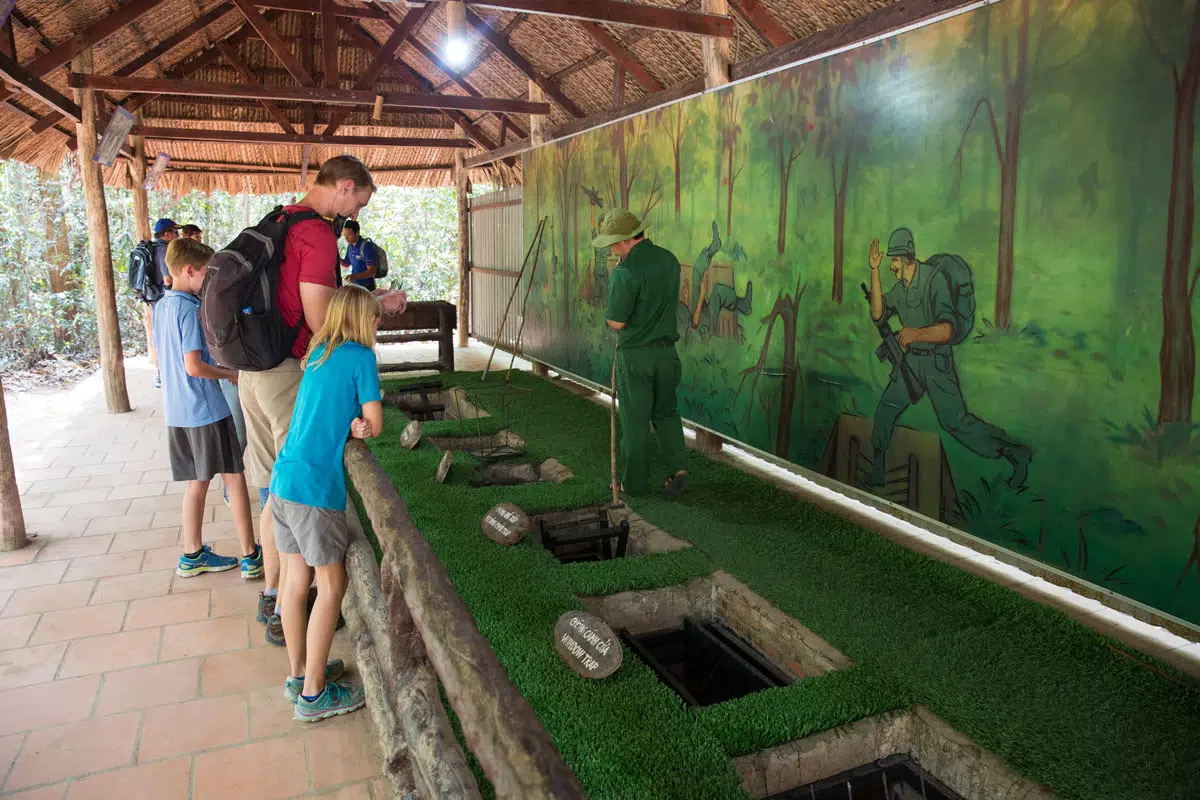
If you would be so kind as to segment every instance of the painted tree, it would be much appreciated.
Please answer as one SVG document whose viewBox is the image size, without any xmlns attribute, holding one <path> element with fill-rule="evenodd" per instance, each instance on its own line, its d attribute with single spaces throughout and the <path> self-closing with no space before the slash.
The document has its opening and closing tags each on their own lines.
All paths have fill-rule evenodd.
<svg viewBox="0 0 1200 800">
<path fill-rule="evenodd" d="M 634 188 L 641 179 L 643 184 L 644 198 L 639 217 L 644 220 L 658 203 L 661 195 L 661 180 L 655 167 L 650 132 L 650 115 L 642 115 L 611 125 L 610 148 L 616 167 L 615 171 L 611 169 L 606 177 L 608 193 L 613 204 L 637 212 L 631 205 Z"/>
<path fill-rule="evenodd" d="M 772 337 L 777 322 L 781 322 L 783 329 L 783 357 L 780 369 L 782 382 L 779 392 L 778 422 L 775 427 L 774 454 L 782 458 L 788 458 L 791 444 L 791 428 L 793 411 L 796 404 L 799 383 L 800 369 L 796 347 L 799 304 L 807 286 L 803 282 L 803 270 L 801 270 L 792 294 L 781 293 L 770 311 L 760 322 L 766 326 L 765 337 L 756 363 L 742 371 L 737 394 L 741 394 L 747 380 L 750 379 L 748 405 L 744 425 L 748 427 L 753 406 L 753 400 L 759 378 L 769 369 L 768 362 Z"/>
<path fill-rule="evenodd" d="M 1033 19 L 1032 0 L 1017 0 L 1015 8 L 1016 20 L 991 27 L 1007 31 L 998 44 L 1000 52 L 1000 86 L 985 89 L 973 107 L 954 157 L 956 176 L 954 190 L 956 194 L 961 181 L 964 149 L 969 135 L 977 119 L 986 119 L 1000 174 L 996 293 L 994 313 L 995 327 L 1006 329 L 1012 325 L 1012 295 L 1014 275 L 1014 246 L 1022 122 L 1035 85 L 1048 74 L 1073 61 L 1083 50 L 1076 47 L 1073 55 L 1056 60 L 1048 58 L 1047 43 L 1063 30 L 1063 19 L 1074 6 L 1074 1 L 1041 3 L 1038 7 L 1038 20 Z M 1001 107 L 1002 116 L 998 118 L 996 105 Z M 991 7 L 984 14 L 999 13 Z"/>
<path fill-rule="evenodd" d="M 675 214 L 679 214 L 681 207 L 681 175 L 680 162 L 684 130 L 683 117 L 683 103 L 677 103 L 657 111 L 658 121 L 661 128 L 665 130 L 671 143 L 673 160 Z"/>
<path fill-rule="evenodd" d="M 577 263 L 572 267 L 573 262 L 577 262 L 577 255 L 572 245 L 572 233 L 575 226 L 574 214 L 578 195 L 577 187 L 580 177 L 580 165 L 577 158 L 580 139 L 576 136 L 561 141 L 555 144 L 556 190 L 559 208 L 559 229 L 562 245 L 561 255 L 562 281 L 562 328 L 564 332 L 570 328 L 570 282 L 567 276 L 572 272 L 577 272 Z"/>
<path fill-rule="evenodd" d="M 735 89 L 728 89 L 718 94 L 717 132 L 721 147 L 722 158 L 724 162 L 722 183 L 726 188 L 726 237 L 731 237 L 732 207 L 735 183 L 745 165 L 745 157 L 738 159 L 738 139 L 742 131 L 740 116 L 740 100 Z"/>
<path fill-rule="evenodd" d="M 790 179 L 795 162 L 806 150 L 809 135 L 815 125 L 809 121 L 809 93 L 805 91 L 804 76 L 809 73 L 805 70 L 790 70 L 777 73 L 765 79 L 763 89 L 766 94 L 764 105 L 764 115 L 759 127 L 772 154 L 778 173 L 779 194 L 778 203 L 777 251 L 781 256 L 785 252 Z"/>
<path fill-rule="evenodd" d="M 1167 214 L 1166 244 L 1162 288 L 1163 335 L 1159 358 L 1160 371 L 1159 428 L 1174 423 L 1191 423 L 1195 390 L 1196 347 L 1192 310 L 1200 269 L 1192 266 L 1193 234 L 1195 222 L 1195 123 L 1200 75 L 1200 4 L 1192 0 L 1182 3 L 1150 3 L 1140 0 L 1138 9 L 1151 49 L 1170 74 L 1174 91 L 1172 161 Z M 1161 14 L 1159 21 L 1151 18 L 1154 8 Z M 1184 13 L 1187 5 L 1192 5 L 1190 17 Z"/>
</svg>

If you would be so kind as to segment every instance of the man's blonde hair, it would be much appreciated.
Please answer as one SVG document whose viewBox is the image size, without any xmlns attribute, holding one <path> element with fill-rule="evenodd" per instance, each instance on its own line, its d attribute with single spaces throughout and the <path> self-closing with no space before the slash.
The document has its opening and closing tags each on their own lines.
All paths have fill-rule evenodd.
<svg viewBox="0 0 1200 800">
<path fill-rule="evenodd" d="M 311 340 L 301 367 L 310 367 L 310 359 L 318 347 L 324 345 L 324 350 L 317 361 L 311 364 L 314 368 L 320 366 L 336 348 L 348 342 L 355 342 L 368 348 L 374 348 L 376 341 L 375 321 L 380 315 L 380 304 L 372 293 L 356 285 L 348 284 L 339 288 L 333 293 L 326 312 L 324 324 Z"/>
<path fill-rule="evenodd" d="M 188 265 L 202 270 L 207 267 L 215 252 L 212 248 L 196 240 L 186 237 L 179 237 L 169 243 L 165 258 L 168 269 L 172 276 L 179 275 Z"/>
<path fill-rule="evenodd" d="M 352 180 L 356 190 L 368 188 L 374 193 L 377 188 L 366 165 L 357 157 L 350 155 L 341 155 L 326 160 L 322 165 L 315 180 L 316 185 L 331 187 L 336 187 L 337 183 L 343 180 Z"/>
</svg>

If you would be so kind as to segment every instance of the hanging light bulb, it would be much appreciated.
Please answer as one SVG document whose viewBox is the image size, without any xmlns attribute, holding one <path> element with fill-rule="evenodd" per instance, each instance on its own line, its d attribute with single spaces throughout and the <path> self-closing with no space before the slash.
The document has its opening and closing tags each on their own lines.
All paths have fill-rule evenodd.
<svg viewBox="0 0 1200 800">
<path fill-rule="evenodd" d="M 446 3 L 447 26 L 448 34 L 444 49 L 444 56 L 448 64 L 453 67 L 459 67 L 465 65 L 469 54 L 469 44 L 466 29 L 466 10 L 465 3 L 458 0 L 452 0 Z"/>
</svg>

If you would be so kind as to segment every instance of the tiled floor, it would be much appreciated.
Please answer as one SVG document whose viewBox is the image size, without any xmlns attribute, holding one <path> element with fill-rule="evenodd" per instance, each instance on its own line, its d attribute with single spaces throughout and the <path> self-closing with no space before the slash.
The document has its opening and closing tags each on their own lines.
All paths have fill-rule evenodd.
<svg viewBox="0 0 1200 800">
<path fill-rule="evenodd" d="M 132 358 L 126 367 L 134 413 L 121 415 L 102 414 L 99 375 L 66 392 L 14 396 L 8 400 L 9 421 L 28 528 L 37 536 L 25 550 L 0 554 L 0 796 L 33 800 L 222 800 L 315 797 L 361 800 L 391 799 L 380 773 L 380 758 L 365 712 L 310 725 L 294 722 L 281 688 L 288 667 L 284 650 L 266 645 L 253 613 L 261 582 L 243 583 L 237 571 L 182 580 L 172 572 L 180 551 L 179 509 L 182 485 L 169 482 L 164 430 L 149 363 Z M 236 550 L 233 526 L 218 489 L 210 493 L 205 537 L 220 553 Z M 344 631 L 335 643 L 335 653 L 351 661 Z"/>
</svg>

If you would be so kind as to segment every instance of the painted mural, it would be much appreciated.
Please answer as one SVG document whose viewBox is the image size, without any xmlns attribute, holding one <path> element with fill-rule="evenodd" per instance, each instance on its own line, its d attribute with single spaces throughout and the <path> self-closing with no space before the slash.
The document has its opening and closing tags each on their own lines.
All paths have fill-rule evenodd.
<svg viewBox="0 0 1200 800">
<path fill-rule="evenodd" d="M 1194 319 L 1200 255 L 1194 252 L 1197 93 L 1200 89 L 1200 7 L 1191 0 L 1003 0 L 906 33 L 686 101 L 538 149 L 526 157 L 524 203 L 526 237 L 548 216 L 526 320 L 525 347 L 539 358 L 604 384 L 609 375 L 614 342 L 603 323 L 610 258 L 589 245 L 603 209 L 620 204 L 649 219 L 649 237 L 677 254 L 682 269 L 678 313 L 684 369 L 680 411 L 700 424 L 1193 622 L 1200 622 L 1200 426 L 1195 417 L 1197 350 Z"/>
</svg>

